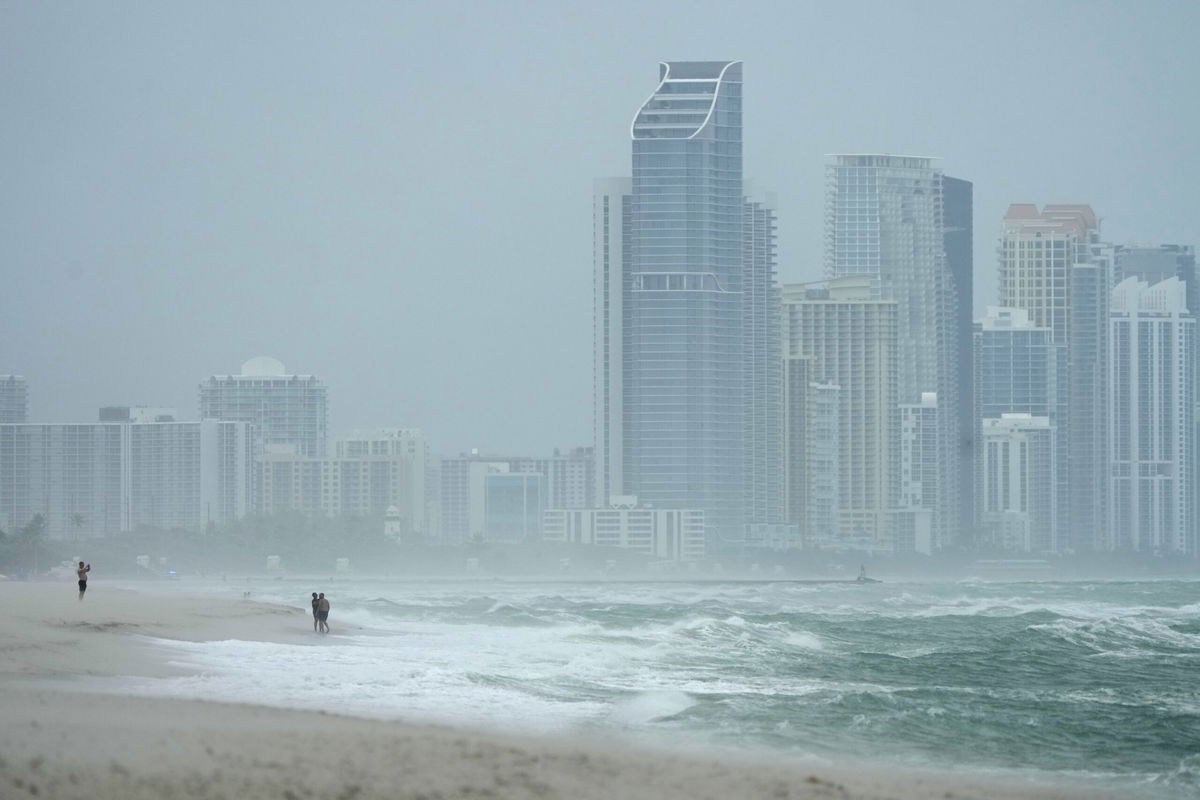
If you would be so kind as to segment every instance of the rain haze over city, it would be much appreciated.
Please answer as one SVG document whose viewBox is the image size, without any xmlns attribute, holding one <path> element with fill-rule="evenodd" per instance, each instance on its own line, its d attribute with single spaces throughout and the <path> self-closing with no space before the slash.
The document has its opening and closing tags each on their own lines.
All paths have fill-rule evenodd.
<svg viewBox="0 0 1200 800">
<path fill-rule="evenodd" d="M 401 3 L 7 3 L 0 11 L 4 172 L 0 224 L 0 603 L 12 611 L 0 625 L 0 789 L 46 796 L 603 797 L 1185 798 L 1200 790 L 1200 366 L 1198 4 L 1183 2 L 550 3 L 418 2 Z M 296 757 L 328 745 L 326 764 Z"/>
</svg>

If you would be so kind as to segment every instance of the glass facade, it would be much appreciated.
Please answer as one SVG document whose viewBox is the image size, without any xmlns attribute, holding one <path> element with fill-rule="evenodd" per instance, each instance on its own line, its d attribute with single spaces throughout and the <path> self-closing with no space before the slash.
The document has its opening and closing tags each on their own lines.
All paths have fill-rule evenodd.
<svg viewBox="0 0 1200 800">
<path fill-rule="evenodd" d="M 626 331 L 623 458 L 625 490 L 654 507 L 704 509 L 707 523 L 722 539 L 739 536 L 745 518 L 745 381 L 743 267 L 742 74 L 740 62 L 681 62 L 660 65 L 660 83 L 632 123 L 632 183 Z"/>
<path fill-rule="evenodd" d="M 779 523 L 783 518 L 783 387 L 776 254 L 776 216 L 771 197 L 753 201 L 744 196 L 742 161 L 742 71 L 741 62 L 673 62 L 660 65 L 659 84 L 632 121 L 632 177 L 597 179 L 594 188 L 594 326 L 595 499 L 602 506 L 612 495 L 635 495 L 654 508 L 703 510 L 714 553 L 722 541 L 744 545 L 751 525 Z"/>
<path fill-rule="evenodd" d="M 1041 549 L 1048 552 L 1068 549 L 1072 545 L 1063 538 L 1069 529 L 1068 520 L 1067 448 L 1065 444 L 1067 413 L 1067 347 L 1053 343 L 1052 329 L 1034 326 L 1025 309 L 990 307 L 975 333 L 975 366 L 974 389 L 976 397 L 975 420 L 1000 419 L 1004 414 L 1027 414 L 1048 419 L 1055 439 L 1054 504 L 1055 512 L 1054 539 Z M 982 481 L 983 461 L 976 458 L 976 482 Z"/>
<path fill-rule="evenodd" d="M 958 271 L 969 272 L 969 249 L 964 253 L 964 244 L 970 240 L 970 183 L 955 181 L 951 189 L 955 205 L 949 217 L 966 234 L 946 239 L 945 178 L 928 157 L 881 154 L 839 154 L 827 168 L 825 266 L 828 279 L 863 276 L 872 280 L 872 297 L 896 301 L 898 314 L 897 343 L 898 352 L 897 401 L 904 404 L 919 403 L 924 392 L 938 395 L 938 475 L 935 486 L 924 494 L 931 499 L 934 550 L 957 538 L 960 519 L 959 483 L 962 433 L 958 365 L 960 352 L 958 315 L 969 306 L 970 285 L 957 286 L 947 262 L 947 244 L 954 245 Z M 906 465 L 912 471 L 921 465 Z"/>
<path fill-rule="evenodd" d="M 488 541 L 514 543 L 536 538 L 540 535 L 542 517 L 545 506 L 545 477 L 539 474 L 523 473 L 496 473 L 487 475 L 484 482 L 485 502 L 485 536 Z"/>
</svg>

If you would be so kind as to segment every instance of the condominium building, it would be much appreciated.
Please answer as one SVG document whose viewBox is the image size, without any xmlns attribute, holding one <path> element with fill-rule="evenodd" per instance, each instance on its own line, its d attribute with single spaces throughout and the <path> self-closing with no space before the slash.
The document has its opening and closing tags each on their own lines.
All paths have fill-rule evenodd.
<svg viewBox="0 0 1200 800">
<path fill-rule="evenodd" d="M 146 527 L 204 532 L 213 524 L 227 523 L 244 515 L 251 505 L 251 431 L 246 423 L 211 421 L 197 422 L 109 422 L 85 424 L 0 424 L 0 526 L 11 530 L 27 524 L 37 513 L 46 518 L 48 536 L 61 539 L 100 536 Z"/>
<path fill-rule="evenodd" d="M 983 419 L 981 429 L 981 476 L 978 494 L 981 543 L 1011 552 L 1024 553 L 1049 553 L 1055 551 L 1057 542 L 1056 483 L 1057 458 L 1054 428 L 1049 417 L 1020 413 L 1004 413 L 998 418 Z"/>
<path fill-rule="evenodd" d="M 864 274 L 828 281 L 828 288 L 815 290 L 799 286 L 783 286 L 783 334 L 786 359 L 805 358 L 809 363 L 806 381 L 838 386 L 837 434 L 838 472 L 837 539 L 847 544 L 888 549 L 894 545 L 890 515 L 895 504 L 897 447 L 896 437 L 898 350 L 896 301 L 877 299 L 872 291 L 873 276 Z M 806 469 L 796 461 L 805 454 L 790 443 L 787 450 L 789 476 Z M 795 431 L 800 410 L 789 398 L 785 429 Z"/>
<path fill-rule="evenodd" d="M 744 423 L 745 497 L 744 518 L 747 523 L 760 529 L 783 521 L 784 472 L 782 439 L 783 399 L 781 356 L 780 292 L 777 280 L 775 198 L 769 195 L 762 201 L 748 199 L 743 206 L 742 242 L 743 276 L 743 329 L 745 401 Z"/>
<path fill-rule="evenodd" d="M 802 542 L 808 547 L 818 540 L 837 540 L 839 497 L 838 482 L 840 467 L 840 386 L 811 379 L 813 359 L 808 356 L 790 356 L 784 362 L 785 384 L 784 408 L 785 412 L 784 452 L 785 492 L 785 520 L 798 527 Z"/>
<path fill-rule="evenodd" d="M 1108 373 L 1111 420 L 1107 441 L 1111 470 L 1105 510 L 1110 521 L 1106 546 L 1110 549 L 1160 554 L 1198 555 L 1192 482 L 1195 458 L 1194 412 L 1195 318 L 1186 306 L 1186 284 L 1175 276 L 1151 285 L 1134 277 L 1124 279 L 1112 292 Z"/>
<path fill-rule="evenodd" d="M 827 277 L 836 278 L 853 275 L 870 277 L 873 297 L 897 302 L 897 403 L 915 404 L 926 391 L 938 394 L 939 457 L 937 463 L 938 476 L 929 493 L 933 523 L 934 549 L 955 539 L 960 518 L 959 467 L 961 436 L 958 361 L 962 344 L 956 341 L 962 312 L 970 315 L 969 286 L 958 285 L 947 261 L 945 178 L 931 158 L 880 154 L 837 155 L 827 168 L 825 259 Z M 952 190 L 955 201 L 954 218 L 960 228 L 970 212 L 970 189 L 956 182 Z M 957 259 L 954 265 L 962 284 L 969 272 L 960 237 L 949 240 Z"/>
<path fill-rule="evenodd" d="M 389 427 L 354 431 L 347 436 L 337 439 L 335 443 L 335 457 L 339 459 L 372 458 L 380 457 L 406 459 L 408 463 L 405 496 L 395 504 L 410 523 L 413 531 L 426 536 L 435 535 L 432 520 L 436 515 L 434 507 L 436 496 L 434 489 L 436 476 L 435 463 L 428 439 L 421 429 Z"/>
<path fill-rule="evenodd" d="M 546 477 L 546 504 L 559 508 L 582 508 L 595 506 L 595 462 L 592 447 L 575 447 L 564 451 L 556 448 L 550 457 L 512 457 L 507 459 L 512 471 L 541 474 Z"/>
<path fill-rule="evenodd" d="M 335 455 L 327 458 L 316 458 L 299 455 L 290 448 L 271 448 L 259 457 L 256 478 L 255 506 L 259 513 L 269 515 L 295 510 L 309 515 L 380 517 L 392 509 L 404 537 L 429 535 L 428 514 L 429 501 L 426 490 L 430 459 L 428 444 L 421 430 L 405 428 L 384 428 L 355 432 L 335 443 Z"/>
<path fill-rule="evenodd" d="M 973 394 L 973 361 L 972 334 L 974 315 L 973 273 L 973 184 L 969 181 L 943 175 L 943 240 L 946 263 L 953 287 L 952 296 L 953 319 L 951 345 L 954 351 L 955 387 L 957 391 L 957 408 L 955 415 L 958 426 L 957 441 L 958 463 L 965 476 L 958 483 L 959 503 L 958 534 L 965 538 L 974 525 L 974 482 L 966 478 L 966 465 L 974 464 L 976 439 L 978 435 Z"/>
<path fill-rule="evenodd" d="M 1114 248 L 1114 265 L 1113 284 L 1118 284 L 1126 278 L 1135 277 L 1152 285 L 1172 277 L 1183 281 L 1186 291 L 1187 309 L 1195 316 L 1200 314 L 1200 281 L 1197 280 L 1195 250 L 1192 245 L 1166 244 L 1126 244 Z M 1200 503 L 1200 470 L 1193 470 L 1193 504 Z M 1200 363 L 1193 371 L 1196 384 L 1193 393 L 1196 402 L 1200 404 Z M 1193 347 L 1194 356 L 1200 360 L 1200 325 L 1193 326 L 1198 340 Z M 1200 413 L 1195 413 L 1194 421 L 1200 427 Z M 1200 513 L 1195 513 L 1197 527 L 1200 526 Z M 1194 434 L 1200 442 L 1200 428 Z"/>
<path fill-rule="evenodd" d="M 544 480 L 541 490 L 541 508 L 588 508 L 594 506 L 593 493 L 597 482 L 591 448 L 573 448 L 565 452 L 557 450 L 549 457 L 482 455 L 475 451 L 440 460 L 440 486 L 442 538 L 451 543 L 466 541 L 486 535 L 486 496 L 487 476 L 491 474 L 517 474 L 540 475 Z"/>
<path fill-rule="evenodd" d="M 1067 532 L 1067 449 L 1065 441 L 1068 383 L 1067 346 L 1053 343 L 1053 334 L 1050 328 L 1035 326 L 1024 309 L 989 306 L 974 332 L 975 396 L 976 403 L 975 420 L 998 419 L 1007 414 L 1021 413 L 1048 418 L 1055 440 L 1055 509 L 1059 516 L 1054 527 L 1056 535 Z M 982 450 L 975 465 L 976 494 L 982 490 Z M 1067 549 L 1070 543 L 1056 539 L 1049 548 L 1055 551 Z"/>
<path fill-rule="evenodd" d="M 740 62 L 675 62 L 660 64 L 659 83 L 632 123 L 632 178 L 597 181 L 594 204 L 596 496 L 635 494 L 656 508 L 702 509 L 714 540 L 741 542 L 747 522 L 776 522 L 782 514 L 780 360 L 776 333 L 778 294 L 775 276 L 775 215 L 770 203 L 745 199 L 742 173 L 742 66 Z"/>
<path fill-rule="evenodd" d="M 536 473 L 504 472 L 490 469 L 483 477 L 483 522 L 482 531 L 484 542 L 519 543 L 540 538 L 542 526 L 542 516 L 546 502 L 546 479 L 544 475 Z"/>
<path fill-rule="evenodd" d="M 595 479 L 594 498 L 605 498 L 624 492 L 625 388 L 628 331 L 624 315 L 631 283 L 626 266 L 631 264 L 632 182 L 630 178 L 595 179 L 593 195 L 593 290 L 594 312 L 593 407 Z"/>
<path fill-rule="evenodd" d="M 899 482 L 896 512 L 898 522 L 895 537 L 895 550 L 902 552 L 917 552 L 930 555 L 934 546 L 934 509 L 938 503 L 939 460 L 940 453 L 939 406 L 937 393 L 927 392 L 922 394 L 919 404 L 899 403 Z"/>
<path fill-rule="evenodd" d="M 1130 277 L 1136 277 L 1152 286 L 1174 276 L 1184 282 L 1186 291 L 1187 307 L 1193 314 L 1200 313 L 1200 285 L 1197 281 L 1195 250 L 1192 245 L 1167 244 L 1134 244 L 1117 245 L 1113 251 L 1114 260 L 1113 281 L 1115 285 Z"/>
<path fill-rule="evenodd" d="M 705 556 L 705 522 L 702 510 L 673 509 L 655 509 L 637 506 L 637 497 L 620 496 L 611 498 L 611 505 L 606 508 L 578 509 L 546 509 L 543 516 L 542 540 L 624 548 L 665 560 L 680 562 L 698 561 Z"/>
<path fill-rule="evenodd" d="M 1000 250 L 1000 305 L 1024 309 L 1034 326 L 1051 329 L 1055 344 L 1067 344 L 1069 340 L 1071 287 L 1071 270 L 1074 265 L 1089 261 L 1089 250 L 1098 233 L 1098 220 L 1093 210 L 1087 205 L 1046 205 L 1041 212 L 1034 204 L 1011 204 L 1005 215 Z"/>
<path fill-rule="evenodd" d="M 200 418 L 248 422 L 254 425 L 258 453 L 264 453 L 269 448 L 291 448 L 295 454 L 308 457 L 322 457 L 326 456 L 327 416 L 327 391 L 323 380 L 313 375 L 288 374 L 283 364 L 274 358 L 258 357 L 244 362 L 240 375 L 214 375 L 199 385 Z"/>
<path fill-rule="evenodd" d="M 1067 492 L 1062 516 L 1069 528 L 1057 531 L 1063 550 L 1089 550 L 1105 542 L 1108 520 L 1102 512 L 1108 473 L 1105 442 L 1107 426 L 1106 385 L 1109 294 L 1113 271 L 1113 249 L 1100 241 L 1099 221 L 1088 205 L 1047 205 L 1041 210 L 1030 204 L 1010 205 L 1004 219 L 999 251 L 1001 305 L 1026 310 L 1033 325 L 1051 330 L 1053 344 L 1067 346 L 1067 407 L 1071 411 L 1064 426 L 1058 426 L 1060 445 L 1066 444 Z"/>
<path fill-rule="evenodd" d="M 24 423 L 28 421 L 28 381 L 21 375 L 0 375 L 0 424 Z"/>
</svg>

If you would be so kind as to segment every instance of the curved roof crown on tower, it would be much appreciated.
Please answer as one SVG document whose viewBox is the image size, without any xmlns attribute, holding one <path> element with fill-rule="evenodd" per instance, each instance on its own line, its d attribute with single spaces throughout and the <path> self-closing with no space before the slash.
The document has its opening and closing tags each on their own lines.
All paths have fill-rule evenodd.
<svg viewBox="0 0 1200 800">
<path fill-rule="evenodd" d="M 742 79 L 742 61 L 710 61 L 706 62 L 660 62 L 660 84 L 638 111 L 631 125 L 632 139 L 692 139 L 709 124 L 723 83 L 735 82 L 740 83 Z"/>
</svg>

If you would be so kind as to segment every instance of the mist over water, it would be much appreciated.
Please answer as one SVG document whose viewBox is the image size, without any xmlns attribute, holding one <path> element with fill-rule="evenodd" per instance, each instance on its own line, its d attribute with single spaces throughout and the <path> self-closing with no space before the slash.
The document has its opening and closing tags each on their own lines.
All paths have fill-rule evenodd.
<svg viewBox="0 0 1200 800">
<path fill-rule="evenodd" d="M 619 584 L 583 583 L 400 583 L 341 581 L 322 587 L 334 599 L 333 635 L 307 646 L 248 642 L 162 643 L 174 661 L 196 668 L 198 676 L 138 682 L 137 691 L 315 708 L 383 718 L 430 719 L 536 733 L 576 730 L 644 736 L 664 742 L 711 744 L 833 757 L 860 756 L 911 766 L 934 766 L 1104 782 L 1168 797 L 1195 796 L 1200 780 L 1200 584 L 1184 582 L 882 584 L 702 583 Z M 253 585 L 254 598 L 304 607 L 309 586 L 290 582 Z"/>
</svg>

